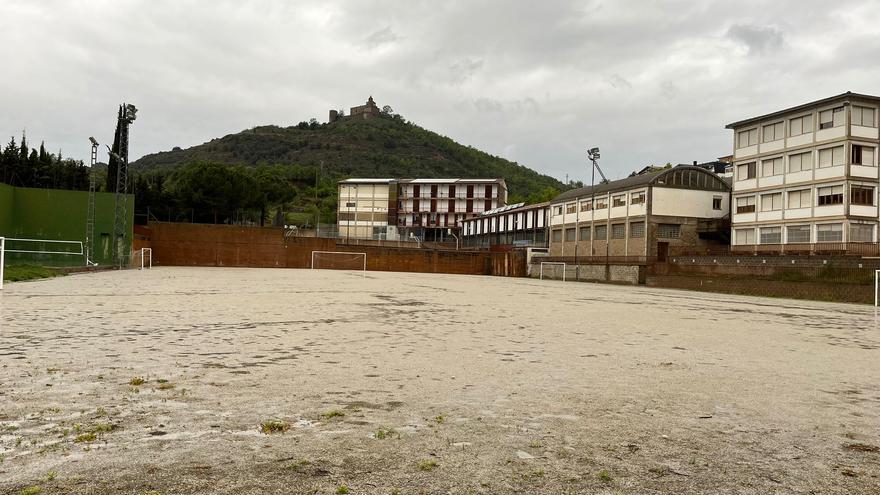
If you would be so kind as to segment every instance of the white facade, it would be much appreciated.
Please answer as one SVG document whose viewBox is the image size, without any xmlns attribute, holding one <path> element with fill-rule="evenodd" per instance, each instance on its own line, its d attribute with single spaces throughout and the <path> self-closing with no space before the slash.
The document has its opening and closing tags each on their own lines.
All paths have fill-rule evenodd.
<svg viewBox="0 0 880 495">
<path fill-rule="evenodd" d="M 411 180 L 401 180 L 398 189 L 398 228 L 458 228 L 462 221 L 487 211 L 506 205 L 507 197 L 507 188 L 503 179 L 415 179 Z"/>
<path fill-rule="evenodd" d="M 734 166 L 732 212 L 732 245 L 765 245 L 808 244 L 828 242 L 877 242 L 878 228 L 878 122 L 880 98 L 848 93 L 839 96 L 726 126 L 734 130 Z"/>
</svg>

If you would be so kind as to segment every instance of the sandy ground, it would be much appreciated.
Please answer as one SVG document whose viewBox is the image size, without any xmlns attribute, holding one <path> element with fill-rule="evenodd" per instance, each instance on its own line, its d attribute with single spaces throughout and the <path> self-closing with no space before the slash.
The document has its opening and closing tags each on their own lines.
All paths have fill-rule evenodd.
<svg viewBox="0 0 880 495">
<path fill-rule="evenodd" d="M 0 303 L 0 494 L 38 488 L 45 494 L 192 494 L 345 493 L 362 494 L 504 493 L 697 494 L 880 494 L 880 325 L 872 307 L 553 281 L 438 275 L 266 269 L 157 268 L 150 271 L 109 272 L 6 285 Z M 260 433 L 265 421 L 276 421 L 282 432 Z"/>
</svg>

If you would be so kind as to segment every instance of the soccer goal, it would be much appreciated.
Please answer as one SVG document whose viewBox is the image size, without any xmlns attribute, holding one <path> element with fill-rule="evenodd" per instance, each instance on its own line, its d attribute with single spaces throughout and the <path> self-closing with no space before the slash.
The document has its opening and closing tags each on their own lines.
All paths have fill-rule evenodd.
<svg viewBox="0 0 880 495">
<path fill-rule="evenodd" d="M 52 264 L 57 264 L 59 260 L 74 260 L 78 257 L 83 257 L 86 264 L 83 242 L 62 240 L 0 237 L 0 289 L 3 289 L 3 281 L 4 269 L 8 255 L 34 255 L 23 257 L 19 256 L 17 261 L 24 260 Z M 62 264 L 68 264 L 63 261 Z"/>
<path fill-rule="evenodd" d="M 562 266 L 562 281 L 566 281 L 566 263 L 562 262 L 540 262 L 540 279 L 543 280 L 544 268 L 545 265 L 551 265 Z"/>
<path fill-rule="evenodd" d="M 142 248 L 142 249 L 135 251 L 133 255 L 133 261 L 131 266 L 140 268 L 138 269 L 140 270 L 148 269 L 152 268 L 152 252 L 151 248 Z"/>
<path fill-rule="evenodd" d="M 875 304 L 875 309 L 880 303 L 880 268 L 875 271 L 875 296 L 874 300 Z"/>
<path fill-rule="evenodd" d="M 366 267 L 366 253 L 362 252 L 347 252 L 325 251 L 311 251 L 311 269 L 326 269 L 349 270 L 362 270 L 365 277 Z"/>
</svg>

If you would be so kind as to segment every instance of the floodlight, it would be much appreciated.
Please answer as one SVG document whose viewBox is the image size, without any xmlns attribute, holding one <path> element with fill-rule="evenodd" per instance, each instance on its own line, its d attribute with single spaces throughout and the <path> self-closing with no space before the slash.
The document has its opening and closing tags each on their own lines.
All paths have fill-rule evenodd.
<svg viewBox="0 0 880 495">
<path fill-rule="evenodd" d="M 95 139 L 94 137 L 89 137 L 89 139 L 92 145 L 95 146 L 99 146 L 99 144 Z"/>
</svg>

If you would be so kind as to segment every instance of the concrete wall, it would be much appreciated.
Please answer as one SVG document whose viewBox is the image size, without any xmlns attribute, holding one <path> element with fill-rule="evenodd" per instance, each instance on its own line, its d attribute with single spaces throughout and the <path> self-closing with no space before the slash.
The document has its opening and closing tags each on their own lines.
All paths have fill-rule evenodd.
<svg viewBox="0 0 880 495">
<path fill-rule="evenodd" d="M 561 280 L 565 269 L 565 281 L 583 281 L 608 282 L 634 285 L 645 284 L 646 267 L 639 265 L 619 265 L 615 264 L 607 266 L 603 264 L 568 264 L 564 267 L 560 265 L 545 265 L 543 269 L 543 278 Z M 540 259 L 536 257 L 529 275 L 532 279 L 541 277 Z"/>
</svg>

